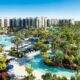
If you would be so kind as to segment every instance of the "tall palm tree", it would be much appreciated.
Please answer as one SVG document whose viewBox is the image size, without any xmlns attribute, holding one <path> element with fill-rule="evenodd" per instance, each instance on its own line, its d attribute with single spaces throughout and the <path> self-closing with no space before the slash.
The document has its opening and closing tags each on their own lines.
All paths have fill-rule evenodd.
<svg viewBox="0 0 80 80">
<path fill-rule="evenodd" d="M 22 41 L 21 39 L 16 37 L 17 38 L 12 41 L 16 46 L 16 51 L 18 54 L 19 45 L 21 45 Z"/>
</svg>

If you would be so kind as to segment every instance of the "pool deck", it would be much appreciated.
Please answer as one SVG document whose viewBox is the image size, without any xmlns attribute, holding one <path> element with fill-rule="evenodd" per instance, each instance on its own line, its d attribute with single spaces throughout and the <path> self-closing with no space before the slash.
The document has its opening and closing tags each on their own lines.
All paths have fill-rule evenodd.
<svg viewBox="0 0 80 80">
<path fill-rule="evenodd" d="M 26 56 L 29 58 L 33 58 L 35 56 L 40 54 L 40 51 L 33 51 L 35 52 L 26 53 Z"/>
<path fill-rule="evenodd" d="M 13 75 L 13 73 L 18 80 L 19 80 L 23 78 L 25 78 L 23 77 L 30 75 L 26 72 L 25 68 L 25 64 L 22 64 L 21 66 L 20 62 L 23 63 L 27 62 L 26 61 L 25 59 L 18 59 L 14 57 L 8 55 L 8 54 L 11 49 L 11 47 L 6 46 L 5 48 L 4 46 L 4 51 L 0 53 L 1 54 L 7 54 L 7 59 L 10 59 L 15 58 L 15 60 L 11 60 L 9 63 L 9 65 L 13 65 L 14 66 L 13 69 L 12 69 L 7 72 L 11 75 Z M 37 70 L 33 70 L 32 74 L 35 76 L 35 80 L 42 80 L 41 76 L 45 73 L 43 72 L 42 72 L 36 69 Z M 38 51 L 34 51 L 27 53 L 26 52 L 26 57 L 27 57 L 31 59 L 32 58 L 35 56 L 40 54 L 40 50 Z M 23 46 L 19 46 L 20 48 L 20 50 L 24 48 L 27 48 L 31 46 L 32 45 L 34 44 L 28 43 L 26 41 L 29 39 L 27 38 L 26 37 L 25 42 L 27 43 L 23 43 Z M 51 53 L 51 50 L 46 51 L 50 53 Z M 60 75 L 59 75 L 59 76 L 63 77 Z M 23 47 L 24 46 L 26 47 Z M 26 58 L 26 59 L 27 59 L 28 58 Z M 44 71 L 44 70 L 43 69 L 43 71 Z M 68 77 L 68 79 L 69 79 L 69 78 Z"/>
<path fill-rule="evenodd" d="M 24 65 L 20 65 L 16 60 L 12 60 L 9 64 L 9 65 L 13 65 L 14 66 L 13 69 L 12 69 L 7 72 L 11 75 L 13 75 L 14 73 L 15 77 L 15 78 L 19 79 L 19 80 L 24 78 L 25 77 L 29 75 L 25 70 L 25 66 Z M 32 74 L 35 76 L 35 80 L 42 80 L 41 76 L 44 74 L 42 73 L 41 72 L 37 70 L 33 70 Z M 6 57 L 9 59 L 10 59 L 15 57 L 9 56 Z M 17 59 L 16 57 L 15 59 Z"/>
<path fill-rule="evenodd" d="M 15 62 L 11 61 L 13 62 L 8 63 L 14 66 L 13 69 L 8 71 L 9 74 L 10 72 L 10 75 L 14 74 L 16 78 L 21 79 L 22 79 L 26 76 L 28 76 L 28 74 L 25 70 L 25 67 L 20 65 L 16 62 L 14 61 Z"/>
</svg>

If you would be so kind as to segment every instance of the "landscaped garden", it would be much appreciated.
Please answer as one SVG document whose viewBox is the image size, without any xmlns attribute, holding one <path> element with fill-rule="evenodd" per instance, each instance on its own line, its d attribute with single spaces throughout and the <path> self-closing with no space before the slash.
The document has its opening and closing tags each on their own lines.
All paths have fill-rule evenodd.
<svg viewBox="0 0 80 80">
<path fill-rule="evenodd" d="M 11 40 L 11 43 L 15 45 L 11 48 L 11 49 L 7 55 L 8 56 L 14 57 L 18 59 L 24 58 L 25 56 L 27 60 L 26 54 L 28 55 L 36 53 L 38 51 L 40 51 L 40 53 L 32 58 L 24 63 L 24 65 L 31 65 L 32 69 L 27 67 L 26 68 L 26 73 L 27 71 L 29 75 L 27 76 L 23 79 L 21 80 L 34 80 L 36 79 L 36 75 L 35 77 L 32 72 L 35 70 L 42 70 L 44 74 L 42 75 L 41 76 L 42 80 L 68 80 L 68 79 L 73 80 L 80 80 L 80 74 L 79 76 L 80 70 L 80 33 L 80 29 L 79 25 L 70 25 L 72 26 L 56 27 L 51 26 L 46 29 L 44 28 L 36 29 L 32 28 L 28 29 L 24 29 L 17 31 L 16 32 L 11 30 L 12 31 L 6 34 L 10 36 L 10 35 L 15 36 L 15 39 Z M 7 76 L 6 80 L 10 77 L 9 76 L 6 69 L 8 65 L 7 60 L 5 55 L 4 57 L 6 58 L 1 58 L 0 61 L 0 75 L 1 79 L 6 77 L 3 76 L 2 78 L 2 74 L 4 71 L 7 75 Z M 0 52 L 2 52 L 3 51 L 5 46 L 1 46 L 0 48 Z M 27 45 L 29 42 L 30 44 L 30 46 L 28 48 Z M 28 40 L 27 41 L 24 39 L 28 38 Z M 26 43 L 26 47 L 23 46 L 25 46 L 24 43 Z M 68 72 L 70 75 L 70 76 L 67 74 Z M 69 78 L 67 79 L 67 77 L 71 77 Z M 61 72 L 61 76 L 60 74 Z M 3 80 L 5 80 L 4 78 Z"/>
<path fill-rule="evenodd" d="M 0 55 L 0 80 L 9 80 L 9 76 L 7 72 L 8 72 L 7 69 L 8 63 L 8 59 L 7 61 L 6 55 Z"/>
<path fill-rule="evenodd" d="M 77 30 L 80 30 L 79 27 L 74 26 L 70 27 L 66 26 L 68 27 L 59 28 L 58 30 L 60 31 L 56 33 L 55 32 L 53 29 L 52 34 L 53 34 L 52 39 L 53 41 L 51 45 L 54 47 L 52 47 L 53 51 L 52 53 L 54 53 L 54 57 L 50 58 L 51 57 L 44 59 L 44 63 L 49 66 L 58 67 L 70 69 L 79 71 L 80 69 L 80 61 L 79 63 L 80 59 L 80 53 L 79 55 L 80 51 L 80 32 Z"/>
</svg>

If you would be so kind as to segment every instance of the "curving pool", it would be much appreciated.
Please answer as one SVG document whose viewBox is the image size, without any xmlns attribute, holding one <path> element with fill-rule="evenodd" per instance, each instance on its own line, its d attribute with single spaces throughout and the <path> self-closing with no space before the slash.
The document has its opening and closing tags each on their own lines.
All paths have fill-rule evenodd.
<svg viewBox="0 0 80 80">
<path fill-rule="evenodd" d="M 24 64 L 30 66 L 35 70 L 38 70 L 40 72 L 44 74 L 44 73 L 48 73 L 49 72 L 54 73 L 58 75 L 62 75 L 67 77 L 68 78 L 75 75 L 77 73 L 75 71 L 61 68 L 55 68 L 57 67 L 52 68 L 54 67 L 49 67 L 44 64 L 42 60 L 43 58 L 39 55 L 36 56 Z M 12 43 L 11 42 L 14 38 L 14 36 L 10 37 L 11 36 L 1 35 L 0 36 L 0 45 L 3 46 L 12 47 L 15 45 Z"/>
<path fill-rule="evenodd" d="M 43 58 L 39 55 L 37 56 L 36 56 L 28 62 L 27 61 L 26 65 L 30 66 L 35 70 L 37 70 L 41 72 L 42 73 L 48 73 L 49 72 L 54 73 L 58 75 L 62 75 L 68 78 L 70 78 L 70 77 L 75 75 L 77 73 L 75 71 L 61 68 L 55 68 L 57 67 L 52 68 L 54 67 L 49 67 L 44 64 L 42 60 Z"/>
<path fill-rule="evenodd" d="M 10 42 L 14 39 L 14 36 L 1 35 L 0 36 L 0 46 L 1 46 L 13 47 L 14 45 L 14 44 Z"/>
</svg>

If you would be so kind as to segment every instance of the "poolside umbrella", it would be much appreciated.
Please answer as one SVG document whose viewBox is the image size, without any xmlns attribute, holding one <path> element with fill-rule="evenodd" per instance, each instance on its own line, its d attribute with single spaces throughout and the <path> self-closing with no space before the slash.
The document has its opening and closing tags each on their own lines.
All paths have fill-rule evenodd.
<svg viewBox="0 0 80 80">
<path fill-rule="evenodd" d="M 34 49 L 33 48 L 29 48 L 29 51 L 33 51 Z"/>
<path fill-rule="evenodd" d="M 10 74 L 9 76 L 11 79 L 15 77 L 15 74 Z"/>
<path fill-rule="evenodd" d="M 17 60 L 15 58 L 10 58 L 9 61 Z"/>
<path fill-rule="evenodd" d="M 6 69 L 7 70 L 13 69 L 13 65 L 8 65 Z"/>
</svg>

